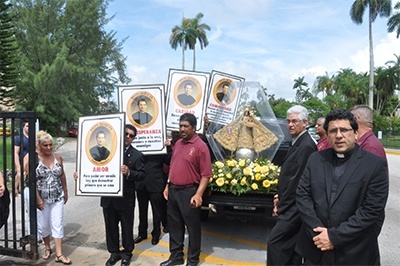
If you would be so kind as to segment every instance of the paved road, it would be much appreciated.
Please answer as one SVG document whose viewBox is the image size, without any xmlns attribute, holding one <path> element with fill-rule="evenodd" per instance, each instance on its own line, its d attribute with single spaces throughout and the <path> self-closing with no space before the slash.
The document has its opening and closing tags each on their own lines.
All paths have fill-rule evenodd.
<svg viewBox="0 0 400 266">
<path fill-rule="evenodd" d="M 105 245 L 104 224 L 98 197 L 80 197 L 74 196 L 74 182 L 72 176 L 75 169 L 76 140 L 71 140 L 57 151 L 64 157 L 69 190 L 70 199 L 65 208 L 65 232 L 64 253 L 72 259 L 75 265 L 103 265 L 109 256 Z M 258 266 L 265 265 L 266 255 L 266 243 L 272 224 L 266 220 L 256 219 L 241 220 L 228 217 L 222 217 L 211 214 L 209 220 L 203 224 L 203 237 L 201 262 L 203 266 L 224 265 L 241 265 Z M 400 265 L 400 256 L 398 255 L 400 234 L 397 223 L 400 219 L 400 152 L 393 150 L 388 152 L 388 157 L 390 169 L 390 195 L 386 210 L 386 220 L 381 234 L 379 238 L 381 251 L 382 265 Z M 168 234 L 164 234 L 158 246 L 152 246 L 149 239 L 136 246 L 132 263 L 131 265 L 157 265 L 168 257 Z M 26 261 L 0 256 L 0 265 L 33 265 Z M 54 263 L 54 253 L 47 263 L 42 260 L 37 261 L 37 265 L 60 265 Z M 138 215 L 136 207 L 134 232 L 137 233 Z M 44 250 L 42 245 L 40 251 Z"/>
</svg>

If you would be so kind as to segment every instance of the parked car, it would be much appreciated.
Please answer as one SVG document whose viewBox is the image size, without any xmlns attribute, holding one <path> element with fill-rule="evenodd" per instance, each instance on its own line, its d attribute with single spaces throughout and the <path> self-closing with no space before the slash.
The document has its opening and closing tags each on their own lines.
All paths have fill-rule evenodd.
<svg viewBox="0 0 400 266">
<path fill-rule="evenodd" d="M 78 135 L 78 123 L 74 123 L 69 129 L 68 132 L 68 136 L 71 137 L 77 137 Z"/>
<path fill-rule="evenodd" d="M 5 134 L 6 136 L 10 136 L 11 134 L 11 130 L 10 128 L 6 126 L 4 131 L 4 127 L 2 123 L 0 123 L 0 136 L 3 136 Z"/>
<path fill-rule="evenodd" d="M 320 137 L 316 132 L 316 130 L 315 125 L 311 125 L 307 127 L 307 129 L 311 137 L 316 141 L 317 141 L 321 138 Z"/>
</svg>

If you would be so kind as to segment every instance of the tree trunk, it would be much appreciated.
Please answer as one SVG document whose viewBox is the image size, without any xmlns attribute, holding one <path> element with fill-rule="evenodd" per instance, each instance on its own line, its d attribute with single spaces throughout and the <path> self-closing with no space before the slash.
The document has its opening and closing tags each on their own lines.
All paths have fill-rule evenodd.
<svg viewBox="0 0 400 266">
<path fill-rule="evenodd" d="M 185 43 L 183 43 L 182 46 L 182 70 L 185 70 Z"/>
<path fill-rule="evenodd" d="M 195 71 L 196 60 L 196 56 L 194 55 L 196 55 L 195 51 L 195 47 L 194 46 L 193 53 L 193 71 Z"/>
<path fill-rule="evenodd" d="M 374 62 L 373 47 L 372 28 L 372 13 L 371 6 L 370 4 L 369 23 L 369 41 L 370 61 L 370 70 L 369 89 L 369 106 L 372 110 L 373 108 L 373 98 L 374 78 Z"/>
</svg>

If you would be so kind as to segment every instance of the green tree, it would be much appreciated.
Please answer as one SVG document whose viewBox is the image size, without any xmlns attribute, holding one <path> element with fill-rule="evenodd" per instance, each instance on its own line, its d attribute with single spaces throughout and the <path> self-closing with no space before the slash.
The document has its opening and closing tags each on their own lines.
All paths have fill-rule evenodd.
<svg viewBox="0 0 400 266">
<path fill-rule="evenodd" d="M 396 59 L 397 60 L 388 60 L 390 61 L 386 62 L 386 65 L 390 66 L 394 68 L 397 76 L 398 78 L 397 88 L 399 88 L 400 84 L 400 56 L 394 54 L 394 55 Z"/>
<path fill-rule="evenodd" d="M 17 80 L 18 75 L 16 70 L 17 58 L 16 56 L 18 47 L 15 38 L 15 30 L 14 25 L 13 18 L 11 14 L 11 5 L 8 1 L 4 0 L 0 0 L 0 99 L 0 103 L 4 105 L 10 105 L 10 94 L 11 90 L 15 87 Z"/>
<path fill-rule="evenodd" d="M 334 82 L 336 92 L 334 98 L 340 103 L 341 107 L 345 108 L 349 108 L 356 105 L 363 104 L 367 104 L 368 98 L 368 75 L 365 73 L 358 74 L 353 70 L 348 68 L 346 69 L 341 69 L 336 75 Z"/>
<path fill-rule="evenodd" d="M 321 117 L 325 117 L 329 112 L 331 110 L 328 104 L 325 103 L 316 97 L 311 97 L 311 98 L 303 102 L 302 104 L 309 112 L 309 124 L 315 124 L 318 118 Z"/>
<path fill-rule="evenodd" d="M 397 69 L 393 67 L 378 67 L 375 72 L 376 72 L 375 82 L 376 92 L 377 97 L 376 98 L 376 113 L 381 114 L 388 100 L 393 95 L 398 83 Z"/>
<path fill-rule="evenodd" d="M 290 102 L 283 98 L 279 98 L 279 99 L 271 101 L 270 99 L 269 101 L 271 106 L 273 110 L 276 117 L 278 118 L 282 118 L 286 119 L 287 114 L 287 110 L 295 104 L 291 102 Z"/>
<path fill-rule="evenodd" d="M 359 24 L 363 24 L 363 18 L 365 10 L 368 10 L 369 16 L 369 40 L 370 62 L 370 68 L 369 72 L 370 76 L 369 83 L 369 107 L 373 110 L 373 97 L 374 75 L 374 64 L 373 43 L 372 28 L 372 24 L 376 19 L 378 15 L 381 17 L 389 17 L 391 13 L 391 0 L 357 0 L 352 4 L 350 12 L 350 16 L 354 23 Z"/>
<path fill-rule="evenodd" d="M 327 95 L 334 93 L 334 88 L 335 90 L 334 83 L 335 75 L 329 76 L 329 75 L 326 71 L 325 75 L 321 76 L 317 76 L 313 86 L 313 92 L 316 94 L 321 93 L 323 94 L 322 98 L 323 98 Z"/>
<path fill-rule="evenodd" d="M 176 50 L 179 45 L 182 49 L 182 68 L 184 71 L 185 67 L 185 51 L 188 47 L 189 42 L 188 37 L 189 39 L 188 33 L 187 35 L 190 26 L 191 20 L 183 17 L 181 25 L 175 25 L 172 29 L 172 31 L 169 42 L 172 48 Z"/>
<path fill-rule="evenodd" d="M 193 50 L 193 71 L 195 71 L 196 61 L 196 54 L 195 49 L 197 41 L 198 39 L 200 46 L 200 48 L 206 47 L 209 43 L 207 36 L 206 30 L 210 31 L 211 30 L 210 26 L 204 23 L 200 23 L 202 19 L 205 16 L 201 13 L 198 13 L 194 19 L 191 19 L 188 31 L 187 33 L 188 37 L 188 41 L 189 49 Z"/>
<path fill-rule="evenodd" d="M 15 14 L 18 19 L 16 24 L 17 40 L 21 49 L 19 69 L 20 73 L 24 73 L 14 92 L 15 103 L 18 110 L 32 110 L 36 112 L 42 126 L 50 132 L 57 132 L 61 123 L 75 121 L 82 115 L 98 114 L 101 105 L 100 98 L 110 100 L 117 84 L 130 82 L 125 73 L 126 69 L 125 60 L 121 53 L 123 41 L 118 43 L 115 37 L 116 32 L 105 32 L 104 27 L 112 18 L 106 18 L 107 1 L 99 0 L 86 1 L 72 0 L 49 0 L 45 1 L 23 0 L 13 0 Z"/>
<path fill-rule="evenodd" d="M 392 32 L 396 31 L 396 37 L 399 38 L 400 34 L 400 12 L 396 12 L 396 13 L 392 15 L 389 19 L 387 24 L 388 26 L 388 32 Z M 393 9 L 400 10 L 400 2 L 397 2 L 394 7 L 395 8 Z"/>
<path fill-rule="evenodd" d="M 308 87 L 308 83 L 304 81 L 305 77 L 303 76 L 304 77 L 299 77 L 296 79 L 294 79 L 294 82 L 293 89 L 296 90 L 296 94 L 295 99 L 297 103 L 298 103 L 302 102 L 303 98 L 307 95 L 307 90 L 304 90 L 303 87 Z"/>
<path fill-rule="evenodd" d="M 182 20 L 181 25 L 176 25 L 172 28 L 172 32 L 170 37 L 169 42 L 172 48 L 176 50 L 179 45 L 182 49 L 182 69 L 185 70 L 185 50 L 189 49 L 193 50 L 193 70 L 195 70 L 195 65 L 196 61 L 195 54 L 195 47 L 198 39 L 201 49 L 209 44 L 207 36 L 206 31 L 211 29 L 209 25 L 200 22 L 204 16 L 202 13 L 198 13 L 194 19 L 187 18 L 183 17 Z"/>
</svg>

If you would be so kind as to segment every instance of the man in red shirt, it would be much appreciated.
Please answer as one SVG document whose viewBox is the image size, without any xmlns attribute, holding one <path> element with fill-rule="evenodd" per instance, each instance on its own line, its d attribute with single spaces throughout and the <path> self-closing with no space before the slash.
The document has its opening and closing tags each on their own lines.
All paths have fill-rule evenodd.
<svg viewBox="0 0 400 266">
<path fill-rule="evenodd" d="M 363 105 L 359 105 L 354 107 L 350 109 L 351 113 L 355 116 L 359 129 L 358 130 L 358 138 L 356 143 L 363 149 L 368 151 L 376 155 L 381 157 L 387 161 L 386 153 L 383 146 L 379 140 L 374 134 L 372 130 L 373 128 L 373 111 L 367 106 Z"/>
<path fill-rule="evenodd" d="M 332 147 L 331 146 L 328 141 L 326 132 L 323 127 L 325 122 L 325 118 L 324 117 L 319 117 L 315 126 L 316 130 L 316 132 L 320 137 L 320 138 L 317 143 L 318 152 L 319 151 Z"/>
<path fill-rule="evenodd" d="M 170 238 L 169 243 L 170 255 L 169 259 L 161 263 L 160 266 L 179 265 L 184 263 L 184 255 L 183 251 L 184 243 L 185 226 L 186 226 L 189 238 L 187 261 L 187 265 L 198 265 L 201 248 L 201 225 L 200 220 L 202 200 L 202 196 L 209 183 L 209 179 L 212 175 L 212 170 L 210 154 L 209 150 L 206 144 L 195 132 L 197 123 L 196 117 L 192 114 L 186 113 L 180 117 L 179 124 L 180 138 L 174 146 L 170 167 L 169 178 L 169 182 L 164 191 L 164 196 L 168 201 L 167 216 Z"/>
</svg>

